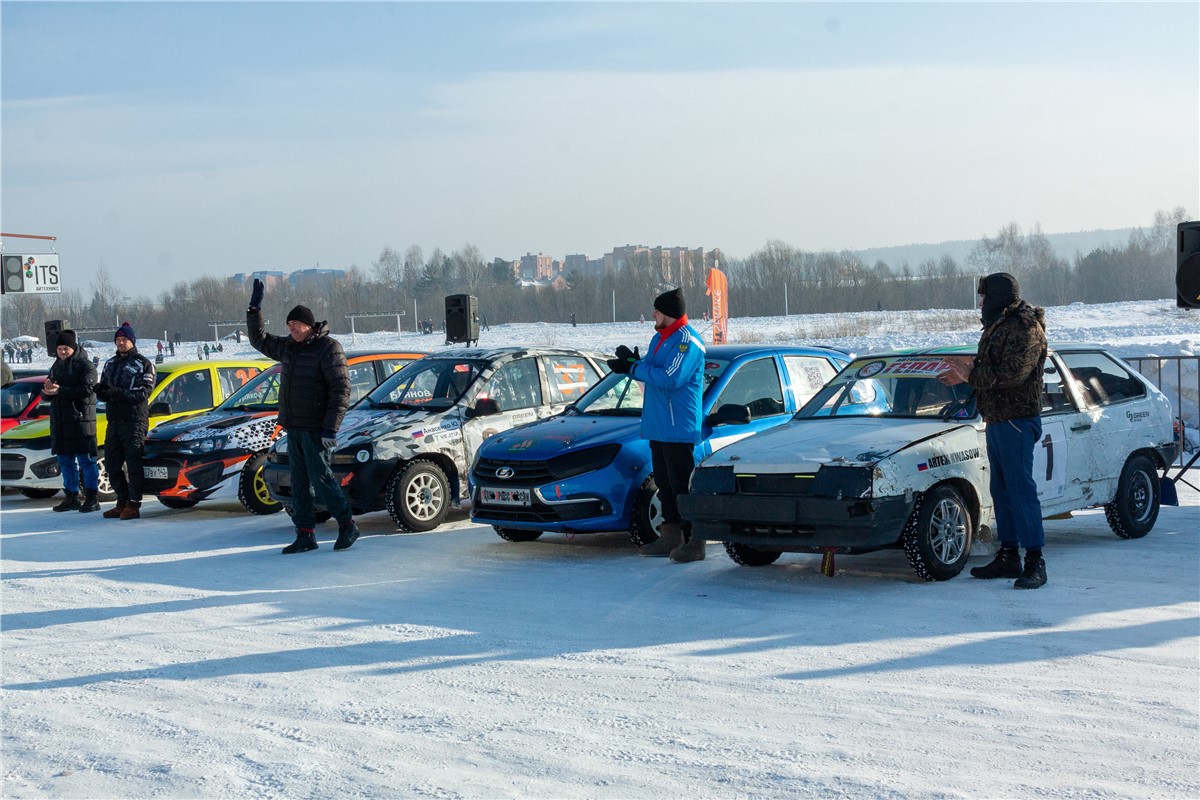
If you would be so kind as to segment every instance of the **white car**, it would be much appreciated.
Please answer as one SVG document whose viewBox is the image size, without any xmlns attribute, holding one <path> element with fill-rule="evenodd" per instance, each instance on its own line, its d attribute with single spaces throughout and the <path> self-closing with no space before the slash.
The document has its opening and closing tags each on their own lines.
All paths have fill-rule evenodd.
<svg viewBox="0 0 1200 800">
<path fill-rule="evenodd" d="M 771 564 L 784 552 L 829 553 L 857 553 L 901 547 L 918 575 L 928 581 L 954 578 L 965 566 L 975 537 L 995 526 L 983 422 L 976 412 L 973 393 L 967 384 L 948 388 L 936 379 L 946 368 L 943 355 L 973 355 L 975 348 L 939 348 L 864 356 L 853 361 L 786 424 L 733 444 L 704 460 L 693 473 L 689 494 L 679 498 L 681 514 L 693 524 L 693 535 L 723 543 L 734 562 L 752 567 Z M 1134 369 L 1095 345 L 1053 346 L 1044 365 L 1043 435 L 1034 455 L 1034 471 L 1044 518 L 1088 507 L 1104 506 L 1111 529 L 1124 539 L 1145 536 L 1157 521 L 1160 499 L 1158 471 L 1175 458 L 1176 446 L 1169 399 Z"/>
</svg>

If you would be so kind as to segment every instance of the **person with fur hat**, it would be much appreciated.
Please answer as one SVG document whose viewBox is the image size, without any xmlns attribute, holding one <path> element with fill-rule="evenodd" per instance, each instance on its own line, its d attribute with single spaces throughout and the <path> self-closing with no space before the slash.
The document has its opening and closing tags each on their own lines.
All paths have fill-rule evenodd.
<svg viewBox="0 0 1200 800">
<path fill-rule="evenodd" d="M 105 518 L 127 520 L 139 518 L 142 499 L 144 446 L 149 424 L 148 399 L 157 384 L 155 365 L 137 351 L 136 334 L 130 322 L 124 321 L 114 334 L 116 354 L 105 363 L 95 395 L 106 403 L 105 467 L 117 499 L 117 505 L 102 514 Z"/>
<path fill-rule="evenodd" d="M 695 465 L 694 448 L 701 440 L 702 402 L 705 349 L 700 336 L 689 324 L 682 290 L 677 288 L 660 294 L 653 302 L 654 332 L 645 357 L 623 345 L 617 348 L 616 357 L 606 362 L 613 372 L 624 373 L 644 384 L 641 436 L 650 442 L 653 473 L 663 511 L 659 539 L 639 548 L 638 553 L 645 556 L 668 556 L 675 562 L 690 562 L 705 559 L 705 541 L 691 537 L 690 526 L 679 514 L 677 497 L 688 492 L 688 483 Z"/>
<path fill-rule="evenodd" d="M 983 331 L 975 358 L 946 358 L 950 368 L 940 378 L 947 386 L 965 382 L 975 388 L 977 405 L 986 425 L 986 442 L 990 472 L 990 491 L 994 504 L 999 550 L 991 563 L 971 570 L 972 576 L 983 579 L 1015 578 L 1014 588 L 1035 590 L 1047 582 L 1043 549 L 1045 536 L 1033 469 L 1034 448 L 1041 439 L 1043 366 L 1048 350 L 1045 326 L 1045 311 L 1020 299 L 1018 279 L 1007 273 L 993 273 L 978 282 Z M 1018 547 L 1026 549 L 1023 568 Z"/>
<path fill-rule="evenodd" d="M 42 395 L 49 400 L 51 451 L 56 457 L 63 480 L 64 500 L 52 509 L 56 512 L 72 511 L 90 512 L 99 510 L 95 389 L 97 378 L 95 366 L 86 352 L 78 343 L 76 331 L 65 329 L 58 332 L 56 342 L 56 358 L 43 385 Z M 79 500 L 82 477 L 83 499 Z"/>
<path fill-rule="evenodd" d="M 247 313 L 248 338 L 255 349 L 282 364 L 278 423 L 286 432 L 293 500 L 293 518 L 296 528 L 296 540 L 282 550 L 284 555 L 316 550 L 314 501 L 318 500 L 338 520 L 339 532 L 333 550 L 343 550 L 352 546 L 359 535 L 349 504 L 332 472 L 331 459 L 337 433 L 349 405 L 350 384 L 346 359 L 341 345 L 330 335 L 327 321 L 317 322 L 312 311 L 306 306 L 297 305 L 287 315 L 288 336 L 269 335 L 265 331 L 261 308 L 265 287 L 261 280 L 255 279 Z"/>
</svg>

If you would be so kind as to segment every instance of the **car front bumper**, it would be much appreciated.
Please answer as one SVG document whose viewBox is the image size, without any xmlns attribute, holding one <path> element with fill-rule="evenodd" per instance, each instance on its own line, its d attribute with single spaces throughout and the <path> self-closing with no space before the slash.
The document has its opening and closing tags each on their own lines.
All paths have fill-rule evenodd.
<svg viewBox="0 0 1200 800">
<path fill-rule="evenodd" d="M 143 463 L 143 489 L 145 493 L 196 501 L 211 498 L 217 495 L 238 476 L 243 466 L 252 454 L 249 450 L 237 449 L 198 455 L 185 455 L 148 452 Z"/>
<path fill-rule="evenodd" d="M 0 451 L 0 486 L 24 489 L 62 489 L 62 479 L 56 456 L 48 449 L 6 448 Z"/>
<path fill-rule="evenodd" d="M 787 551 L 816 552 L 832 547 L 845 551 L 865 551 L 891 546 L 898 542 L 915 505 L 915 494 L 878 498 L 834 498 L 725 494 L 717 495 L 688 494 L 678 497 L 681 516 L 690 522 L 693 535 L 711 541 L 733 542 Z"/>
<path fill-rule="evenodd" d="M 333 465 L 332 470 L 335 481 L 340 486 L 350 505 L 356 509 L 374 511 L 386 509 L 386 488 L 399 459 L 371 460 L 351 467 L 343 465 Z M 263 477 L 271 497 L 289 508 L 293 506 L 290 464 L 268 459 L 264 464 Z"/>
</svg>

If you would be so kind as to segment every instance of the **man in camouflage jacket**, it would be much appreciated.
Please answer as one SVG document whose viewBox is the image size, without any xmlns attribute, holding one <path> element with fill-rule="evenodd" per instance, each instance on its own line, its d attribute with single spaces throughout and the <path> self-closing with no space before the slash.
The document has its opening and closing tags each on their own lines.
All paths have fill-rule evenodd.
<svg viewBox="0 0 1200 800">
<path fill-rule="evenodd" d="M 974 359 L 949 360 L 950 368 L 943 379 L 947 384 L 966 382 L 975 388 L 978 408 L 987 425 L 986 438 L 990 472 L 990 490 L 993 501 L 1000 549 L 992 563 L 970 570 L 974 578 L 1015 578 L 1014 588 L 1038 588 L 1046 582 L 1045 562 L 1042 553 L 1044 538 L 1041 509 L 1033 474 L 1033 452 L 1043 433 L 1040 417 L 1042 404 L 1043 364 L 1047 355 L 1044 308 L 1034 307 L 1020 298 L 1018 280 L 1008 273 L 996 273 L 981 279 L 978 286 L 984 329 Z M 1026 550 L 1023 570 L 1018 545 Z"/>
</svg>

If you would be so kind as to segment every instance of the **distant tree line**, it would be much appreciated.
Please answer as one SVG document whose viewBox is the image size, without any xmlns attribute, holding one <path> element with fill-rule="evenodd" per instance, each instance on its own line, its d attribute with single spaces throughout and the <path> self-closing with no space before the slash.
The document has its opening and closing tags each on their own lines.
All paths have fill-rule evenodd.
<svg viewBox="0 0 1200 800">
<path fill-rule="evenodd" d="M 1100 248 L 1067 260 L 1057 255 L 1038 225 L 1026 233 L 1014 222 L 978 242 L 962 264 L 948 255 L 914 264 L 865 263 L 855 252 L 809 252 L 775 240 L 745 257 L 729 259 L 721 265 L 729 281 L 729 309 L 731 317 L 865 311 L 972 307 L 976 277 L 994 272 L 1010 272 L 1020 280 L 1023 297 L 1039 305 L 1062 305 L 1077 301 L 1092 303 L 1169 298 L 1175 295 L 1176 225 L 1188 217 L 1184 208 L 1158 212 L 1151 227 L 1134 230 L 1125 246 Z M 476 246 L 469 244 L 448 254 L 436 247 L 428 255 L 416 244 L 401 252 L 385 246 L 367 271 L 353 265 L 327 294 L 302 294 L 288 287 L 270 289 L 263 304 L 267 317 L 279 331 L 288 310 L 299 302 L 309 306 L 338 333 L 349 331 L 348 313 L 403 312 L 403 327 L 414 331 L 418 319 L 432 318 L 440 328 L 446 295 L 463 293 L 478 296 L 480 313 L 490 325 L 514 322 L 592 323 L 649 317 L 653 297 L 673 284 L 672 276 L 686 275 L 683 265 L 651 263 L 648 253 L 600 276 L 566 273 L 564 288 L 521 286 L 508 261 L 485 262 Z M 115 330 L 120 320 L 131 320 L 143 340 L 180 335 L 185 341 L 212 340 L 211 322 L 243 319 L 248 290 L 223 278 L 205 277 L 178 283 L 155 298 L 133 297 L 134 287 L 120 286 L 102 266 L 87 296 L 74 288 L 57 295 L 4 295 L 2 335 L 40 334 L 45 319 L 66 319 L 77 329 Z M 693 318 L 709 307 L 704 270 L 696 270 L 682 285 Z M 395 328 L 394 318 L 358 318 L 354 328 L 360 332 Z M 80 337 L 107 340 L 108 333 Z"/>
</svg>

